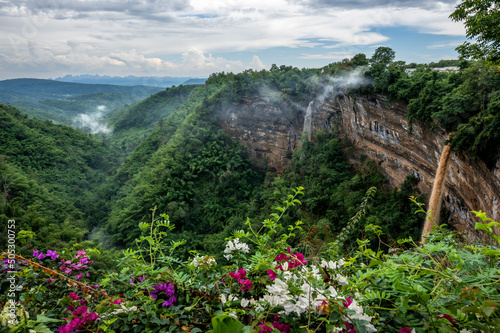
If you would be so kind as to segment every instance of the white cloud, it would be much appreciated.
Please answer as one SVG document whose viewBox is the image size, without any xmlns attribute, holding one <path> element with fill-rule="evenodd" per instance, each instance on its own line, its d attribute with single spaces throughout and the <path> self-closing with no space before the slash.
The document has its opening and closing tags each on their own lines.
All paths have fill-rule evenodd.
<svg viewBox="0 0 500 333">
<path fill-rule="evenodd" d="M 258 70 L 267 69 L 267 66 L 266 66 L 261 62 L 260 58 L 256 55 L 254 55 L 251 62 L 250 63 L 250 67 L 255 70 Z"/>
<path fill-rule="evenodd" d="M 390 38 L 380 29 L 390 27 L 408 27 L 424 33 L 464 36 L 463 26 L 447 18 L 454 8 L 453 0 L 440 2 L 426 0 L 422 2 L 377 0 L 330 1 L 324 0 L 175 0 L 171 1 L 155 0 L 140 1 L 130 0 L 90 0 L 82 1 L 60 0 L 8 0 L 0 2 L 0 67 L 2 75 L 13 75 L 17 72 L 41 73 L 57 71 L 61 74 L 98 72 L 113 75 L 207 75 L 215 71 L 239 71 L 249 68 L 265 68 L 257 56 L 248 64 L 216 55 L 226 53 L 249 52 L 248 58 L 257 51 L 281 48 L 305 48 L 294 58 L 307 60 L 334 59 L 350 55 L 356 46 L 380 45 Z M 336 48 L 340 52 L 330 52 L 327 48 Z M 278 58 L 273 63 L 281 63 Z"/>
</svg>

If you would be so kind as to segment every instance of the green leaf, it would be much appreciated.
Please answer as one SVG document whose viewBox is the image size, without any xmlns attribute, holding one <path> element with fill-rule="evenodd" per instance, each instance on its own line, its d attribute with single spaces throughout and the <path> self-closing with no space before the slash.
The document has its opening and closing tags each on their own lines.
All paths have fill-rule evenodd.
<svg viewBox="0 0 500 333">
<path fill-rule="evenodd" d="M 36 322 L 41 323 L 54 322 L 52 323 L 62 322 L 62 320 L 58 319 L 50 318 L 43 315 L 37 314 L 37 317 Z"/>
<path fill-rule="evenodd" d="M 227 315 L 219 315 L 221 316 L 216 316 L 212 318 L 212 324 L 214 328 L 212 331 L 208 331 L 207 333 L 240 333 L 245 326 L 237 320 Z"/>
<path fill-rule="evenodd" d="M 35 332 L 40 333 L 52 333 L 52 332 L 45 324 L 41 323 L 34 327 Z"/>
</svg>

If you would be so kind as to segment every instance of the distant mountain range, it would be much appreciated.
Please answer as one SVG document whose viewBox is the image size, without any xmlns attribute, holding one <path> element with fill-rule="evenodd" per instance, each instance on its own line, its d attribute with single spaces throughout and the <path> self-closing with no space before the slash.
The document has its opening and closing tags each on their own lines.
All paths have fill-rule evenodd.
<svg viewBox="0 0 500 333">
<path fill-rule="evenodd" d="M 167 77 L 149 76 L 145 77 L 135 76 L 118 77 L 120 76 L 94 75 L 85 74 L 83 75 L 68 75 L 54 79 L 56 81 L 91 84 L 107 84 L 127 86 L 134 86 L 138 85 L 158 87 L 166 88 L 168 87 L 180 85 L 204 84 L 207 78 L 177 77 Z"/>
</svg>

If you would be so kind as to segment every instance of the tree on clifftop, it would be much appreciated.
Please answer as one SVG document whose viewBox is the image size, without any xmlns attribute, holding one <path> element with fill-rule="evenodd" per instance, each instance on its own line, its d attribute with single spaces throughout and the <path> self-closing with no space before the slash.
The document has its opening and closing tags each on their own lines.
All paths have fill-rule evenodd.
<svg viewBox="0 0 500 333">
<path fill-rule="evenodd" d="M 449 17 L 456 22 L 460 21 L 464 22 L 468 39 L 476 39 L 473 42 L 467 41 L 458 47 L 457 50 L 463 58 L 482 59 L 489 61 L 494 64 L 500 65 L 500 1 L 494 0 L 465 0 L 457 6 L 455 11 Z"/>
</svg>

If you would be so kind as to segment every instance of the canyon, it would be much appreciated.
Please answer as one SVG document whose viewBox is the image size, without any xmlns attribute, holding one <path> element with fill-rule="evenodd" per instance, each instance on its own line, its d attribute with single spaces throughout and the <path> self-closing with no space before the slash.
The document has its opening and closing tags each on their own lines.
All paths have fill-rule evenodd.
<svg viewBox="0 0 500 333">
<path fill-rule="evenodd" d="M 436 126 L 432 128 L 415 120 L 410 124 L 406 116 L 406 104 L 396 101 L 390 101 L 382 95 L 350 96 L 341 92 L 332 97 L 312 101 L 301 108 L 294 107 L 291 103 L 284 102 L 277 106 L 265 97 L 248 97 L 224 106 L 216 111 L 217 123 L 226 133 L 249 149 L 252 157 L 266 164 L 278 174 L 283 173 L 289 162 L 293 150 L 299 148 L 303 139 L 314 140 L 314 133 L 321 130 L 336 130 L 351 142 L 354 148 L 354 156 L 362 154 L 375 161 L 392 186 L 399 186 L 409 174 L 419 178 L 419 188 L 429 199 L 436 174 L 436 170 L 448 135 Z M 454 151 L 451 155 L 446 171 L 446 179 L 443 192 L 443 204 L 448 212 L 448 220 L 441 221 L 465 233 L 470 241 L 485 237 L 473 227 L 479 219 L 473 216 L 470 211 L 482 211 L 495 221 L 500 220 L 500 159 L 493 169 L 488 169 L 482 161 L 473 160 L 463 153 Z"/>
</svg>

